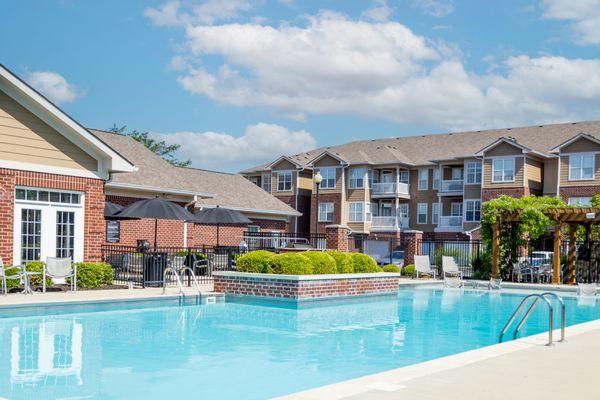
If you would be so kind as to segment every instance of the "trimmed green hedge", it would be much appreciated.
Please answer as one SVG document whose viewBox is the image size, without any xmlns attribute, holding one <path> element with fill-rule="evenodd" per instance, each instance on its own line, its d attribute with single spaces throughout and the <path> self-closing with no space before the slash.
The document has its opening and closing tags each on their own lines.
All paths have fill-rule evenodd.
<svg viewBox="0 0 600 400">
<path fill-rule="evenodd" d="M 306 256 L 312 261 L 313 267 L 313 274 L 336 274 L 336 260 L 330 255 L 324 252 L 314 251 L 307 251 L 299 254 Z"/>
<path fill-rule="evenodd" d="M 6 280 L 7 286 L 7 290 L 10 291 L 10 290 L 18 287 L 20 282 L 20 279 L 8 279 Z M 12 276 L 19 273 L 20 271 L 18 268 L 14 267 L 6 267 L 5 272 L 6 276 Z"/>
<path fill-rule="evenodd" d="M 270 260 L 276 255 L 271 252 L 263 250 L 255 250 L 257 251 L 252 251 L 237 257 L 236 262 L 237 270 L 241 272 L 256 273 L 272 273 L 272 269 L 270 264 Z"/>
<path fill-rule="evenodd" d="M 45 267 L 45 262 L 39 261 L 31 261 L 26 264 L 26 271 L 35 272 L 39 272 L 39 275 L 29 275 L 29 281 L 30 285 L 35 286 L 42 286 L 42 282 L 43 276 L 42 276 L 44 265 Z M 52 282 L 51 278 L 46 278 L 46 285 L 47 287 L 52 285 Z"/>
<path fill-rule="evenodd" d="M 104 263 L 79 262 L 75 264 L 77 268 L 77 288 L 93 289 L 112 284 L 114 279 L 114 272 L 112 267 L 110 264 Z M 67 283 L 70 284 L 71 278 L 67 278 Z"/>
<path fill-rule="evenodd" d="M 412 277 L 416 276 L 416 272 L 415 268 L 413 264 L 409 264 L 402 269 L 402 275 L 405 276 Z"/>
<path fill-rule="evenodd" d="M 365 254 L 361 253 L 352 253 L 350 256 L 353 269 L 354 273 L 372 273 L 379 272 L 379 268 L 375 260 L 371 257 Z"/>
<path fill-rule="evenodd" d="M 383 272 L 400 273 L 400 267 L 397 265 L 392 264 L 388 264 L 382 267 Z"/>
<path fill-rule="evenodd" d="M 336 272 L 339 274 L 353 273 L 354 272 L 351 260 L 349 255 L 350 254 L 335 250 L 329 250 L 325 252 L 330 255 L 334 259 L 336 263 Z"/>
<path fill-rule="evenodd" d="M 277 255 L 270 260 L 270 264 L 274 274 L 295 275 L 308 275 L 313 274 L 314 269 L 313 264 L 310 258 L 300 253 L 283 253 Z"/>
</svg>

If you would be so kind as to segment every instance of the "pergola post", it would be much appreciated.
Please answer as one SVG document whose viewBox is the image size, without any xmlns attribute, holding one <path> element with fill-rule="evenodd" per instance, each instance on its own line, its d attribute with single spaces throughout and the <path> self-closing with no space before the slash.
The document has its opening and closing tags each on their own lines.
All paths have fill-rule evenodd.
<svg viewBox="0 0 600 400">
<path fill-rule="evenodd" d="M 576 245 L 577 235 L 576 237 L 578 225 L 573 223 L 569 225 L 569 243 L 568 266 L 568 272 L 567 283 L 574 284 L 576 283 L 576 270 L 577 252 Z"/>
<path fill-rule="evenodd" d="M 559 223 L 555 228 L 554 234 L 553 265 L 552 284 L 560 284 L 560 271 L 561 267 L 560 263 L 561 257 L 560 251 L 561 249 L 562 231 L 561 233 L 562 224 Z"/>
<path fill-rule="evenodd" d="M 492 278 L 496 279 L 500 278 L 499 251 L 500 242 L 499 225 L 497 222 L 492 225 Z"/>
</svg>

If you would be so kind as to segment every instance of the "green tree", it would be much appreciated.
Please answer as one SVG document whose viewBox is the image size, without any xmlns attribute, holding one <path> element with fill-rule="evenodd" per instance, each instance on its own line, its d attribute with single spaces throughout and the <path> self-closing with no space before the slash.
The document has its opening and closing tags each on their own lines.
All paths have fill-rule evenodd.
<svg viewBox="0 0 600 400">
<path fill-rule="evenodd" d="M 174 154 L 181 146 L 176 144 L 171 145 L 167 145 L 165 141 L 160 141 L 150 138 L 148 132 L 142 132 L 135 130 L 127 132 L 125 126 L 118 127 L 115 123 L 108 131 L 128 136 L 141 143 L 147 148 L 164 159 L 172 165 L 180 167 L 186 167 L 191 165 L 191 160 L 182 161 L 176 158 Z"/>
</svg>

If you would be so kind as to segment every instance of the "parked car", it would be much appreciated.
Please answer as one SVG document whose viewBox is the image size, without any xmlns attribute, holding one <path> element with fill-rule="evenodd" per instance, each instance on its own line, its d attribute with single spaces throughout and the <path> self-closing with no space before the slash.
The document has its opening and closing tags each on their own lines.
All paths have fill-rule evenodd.
<svg viewBox="0 0 600 400">
<path fill-rule="evenodd" d="M 393 264 L 402 267 L 404 263 L 404 251 L 402 250 L 396 250 L 398 251 L 393 251 L 389 254 L 385 256 L 380 256 L 374 257 L 378 265 L 382 265 Z"/>
<path fill-rule="evenodd" d="M 534 266 L 538 266 L 546 264 L 552 264 L 552 260 L 554 253 L 549 251 L 533 251 L 528 259 L 530 265 Z"/>
</svg>

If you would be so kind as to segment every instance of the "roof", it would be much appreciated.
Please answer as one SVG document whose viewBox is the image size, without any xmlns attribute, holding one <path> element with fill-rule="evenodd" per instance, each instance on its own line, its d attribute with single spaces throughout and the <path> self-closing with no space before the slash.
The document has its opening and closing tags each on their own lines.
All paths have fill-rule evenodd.
<svg viewBox="0 0 600 400">
<path fill-rule="evenodd" d="M 567 123 L 511 128 L 424 135 L 355 141 L 336 146 L 323 147 L 287 157 L 304 167 L 309 167 L 314 158 L 327 151 L 346 161 L 351 164 L 369 164 L 373 165 L 388 164 L 404 164 L 408 166 L 415 166 L 432 164 L 432 160 L 446 160 L 457 158 L 473 157 L 482 149 L 503 138 L 509 137 L 518 143 L 521 147 L 529 149 L 540 156 L 552 156 L 552 150 L 578 134 L 583 133 L 600 140 L 600 120 L 583 122 Z M 269 163 L 243 170 L 243 174 L 268 170 Z"/>
<path fill-rule="evenodd" d="M 137 188 L 145 190 L 196 195 L 200 197 L 196 205 L 219 206 L 251 212 L 291 216 L 300 215 L 297 211 L 260 188 L 239 174 L 224 173 L 198 169 L 173 166 L 161 157 L 150 151 L 142 144 L 130 137 L 125 135 L 93 129 L 88 129 L 93 134 L 110 145 L 134 163 L 137 168 L 135 172 L 114 174 L 108 186 L 128 188 Z"/>
</svg>

